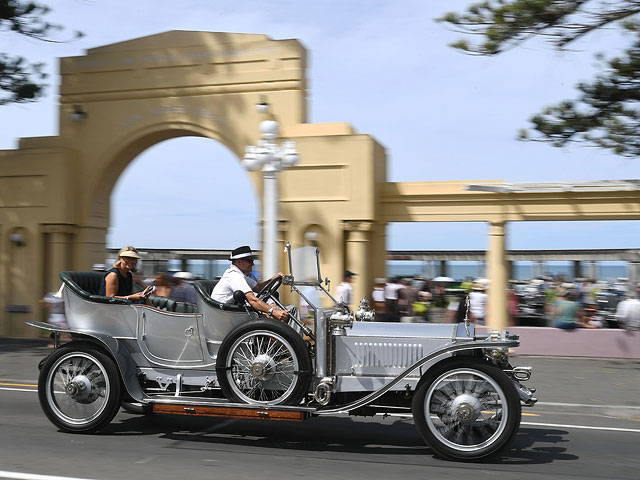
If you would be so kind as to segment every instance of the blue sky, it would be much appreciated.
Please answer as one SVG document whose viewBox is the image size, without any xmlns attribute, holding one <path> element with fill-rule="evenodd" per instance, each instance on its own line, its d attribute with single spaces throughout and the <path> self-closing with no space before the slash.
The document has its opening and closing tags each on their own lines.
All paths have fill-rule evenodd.
<svg viewBox="0 0 640 480">
<path fill-rule="evenodd" d="M 571 181 L 640 178 L 640 160 L 625 159 L 594 148 L 579 146 L 561 150 L 542 144 L 515 141 L 516 130 L 528 125 L 527 119 L 545 105 L 575 96 L 574 84 L 591 78 L 596 66 L 594 52 L 617 52 L 628 43 L 614 31 L 595 32 L 573 47 L 571 52 L 556 52 L 537 39 L 496 58 L 471 57 L 446 46 L 461 36 L 432 20 L 449 10 L 461 10 L 471 1 L 269 1 L 213 1 L 117 0 L 103 1 L 60 0 L 47 2 L 53 9 L 49 20 L 86 32 L 84 39 L 58 45 L 1 33 L 0 50 L 24 55 L 33 61 L 44 61 L 51 75 L 48 96 L 38 103 L 1 107 L 0 149 L 15 148 L 17 137 L 57 135 L 57 57 L 82 55 L 86 49 L 170 30 L 194 30 L 263 33 L 275 39 L 298 38 L 309 51 L 309 122 L 349 122 L 358 132 L 370 134 L 388 149 L 388 181 L 421 181 L 503 179 L 510 182 Z M 156 145 L 139 156 L 122 175 L 112 195 L 112 224 L 108 238 L 109 247 L 130 244 L 142 247 L 229 248 L 244 243 L 258 244 L 258 201 L 237 159 L 224 147 L 211 139 L 181 138 Z M 640 222 L 511 223 L 508 240 L 509 248 L 638 248 Z M 388 230 L 388 249 L 482 249 L 486 247 L 486 224 L 392 224 Z M 146 211 L 146 215 L 133 217 L 126 212 Z"/>
</svg>

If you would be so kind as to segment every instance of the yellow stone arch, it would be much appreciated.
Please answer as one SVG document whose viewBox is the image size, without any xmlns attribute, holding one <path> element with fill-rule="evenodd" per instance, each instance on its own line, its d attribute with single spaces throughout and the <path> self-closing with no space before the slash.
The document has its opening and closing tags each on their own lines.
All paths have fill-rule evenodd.
<svg viewBox="0 0 640 480">
<path fill-rule="evenodd" d="M 83 56 L 60 59 L 59 137 L 20 139 L 18 150 L 0 151 L 0 200 L 0 303 L 3 307 L 0 322 L 0 335 L 21 336 L 33 333 L 22 325 L 27 320 L 42 318 L 38 301 L 45 292 L 57 289 L 59 270 L 86 269 L 104 260 L 111 190 L 124 169 L 140 152 L 161 141 L 180 136 L 200 136 L 219 141 L 241 159 L 246 145 L 256 145 L 261 117 L 254 105 L 266 100 L 281 126 L 281 137 L 295 140 L 302 160 L 298 166 L 280 175 L 280 215 L 281 239 L 304 245 L 306 230 L 321 225 L 317 241 L 323 252 L 323 273 L 336 281 L 345 267 L 362 272 L 384 273 L 384 225 L 375 223 L 376 184 L 386 181 L 385 150 L 369 136 L 356 134 L 348 124 L 306 124 L 306 49 L 296 40 L 273 40 L 264 35 L 174 31 L 91 49 Z M 9 239 L 9 232 L 20 228 L 26 241 L 19 245 Z M 262 190 L 260 173 L 249 174 L 260 199 Z M 364 253 L 349 247 L 353 243 L 365 247 Z"/>
</svg>

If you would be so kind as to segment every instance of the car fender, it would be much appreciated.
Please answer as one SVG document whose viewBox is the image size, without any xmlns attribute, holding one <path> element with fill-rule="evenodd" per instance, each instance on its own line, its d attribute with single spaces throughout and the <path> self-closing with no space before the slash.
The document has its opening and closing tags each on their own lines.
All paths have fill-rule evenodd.
<svg viewBox="0 0 640 480">
<path fill-rule="evenodd" d="M 137 381 L 136 372 L 136 366 L 130 354 L 119 340 L 109 335 L 60 327 L 46 322 L 24 322 L 30 326 L 58 333 L 70 333 L 74 339 L 96 344 L 100 348 L 104 350 L 113 358 L 117 365 L 120 372 L 120 376 L 127 392 L 132 399 L 137 402 L 145 402 L 149 397 L 145 394 Z"/>
</svg>

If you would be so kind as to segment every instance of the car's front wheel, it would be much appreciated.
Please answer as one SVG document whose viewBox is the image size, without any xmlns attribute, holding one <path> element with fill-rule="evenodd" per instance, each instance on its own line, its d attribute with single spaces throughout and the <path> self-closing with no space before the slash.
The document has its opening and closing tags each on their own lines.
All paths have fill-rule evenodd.
<svg viewBox="0 0 640 480">
<path fill-rule="evenodd" d="M 273 320 L 257 320 L 239 326 L 228 334 L 224 340 L 218 353 L 216 368 L 218 380 L 222 391 L 229 400 L 241 403 L 275 405 L 297 405 L 307 393 L 311 378 L 311 360 L 305 344 L 301 337 L 289 326 Z"/>
<path fill-rule="evenodd" d="M 428 371 L 415 392 L 412 406 L 414 421 L 418 430 L 427 444 L 440 455 L 449 459 L 470 461 L 483 459 L 497 454 L 510 444 L 519 427 L 521 412 L 519 397 L 511 380 L 497 367 L 470 357 L 454 357 L 438 364 Z"/>
<path fill-rule="evenodd" d="M 38 384 L 39 400 L 45 414 L 54 425 L 67 432 L 86 433 L 95 432 L 105 427 L 111 421 L 118 411 L 121 403 L 121 390 L 119 373 L 116 364 L 108 355 L 86 344 L 70 344 L 57 350 L 46 359 L 40 372 Z"/>
</svg>

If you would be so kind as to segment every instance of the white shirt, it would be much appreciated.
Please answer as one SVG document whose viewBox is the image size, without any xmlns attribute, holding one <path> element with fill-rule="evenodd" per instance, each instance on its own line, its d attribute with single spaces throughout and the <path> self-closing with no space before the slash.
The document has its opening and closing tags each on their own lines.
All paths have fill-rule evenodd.
<svg viewBox="0 0 640 480">
<path fill-rule="evenodd" d="M 387 283 L 384 290 L 386 299 L 394 300 L 398 300 L 398 291 L 405 287 L 404 286 L 400 284 L 394 283 Z"/>
<path fill-rule="evenodd" d="M 480 319 L 484 319 L 486 314 L 487 300 L 488 296 L 485 292 L 472 291 L 469 295 L 469 310 L 472 315 L 476 318 Z"/>
<path fill-rule="evenodd" d="M 383 302 L 385 301 L 384 288 L 380 287 L 377 287 L 373 289 L 372 294 L 372 298 L 374 302 Z"/>
<path fill-rule="evenodd" d="M 640 329 L 640 300 L 633 298 L 629 298 L 619 303 L 616 312 L 616 318 L 623 323 L 626 328 L 636 330 Z"/>
<path fill-rule="evenodd" d="M 335 297 L 338 301 L 342 300 L 347 306 L 351 305 L 351 299 L 353 288 L 351 284 L 347 282 L 341 282 L 336 289 Z"/>
<path fill-rule="evenodd" d="M 213 299 L 222 303 L 230 303 L 233 299 L 233 293 L 238 290 L 239 290 L 246 294 L 253 291 L 253 288 L 258 284 L 257 280 L 252 273 L 245 275 L 236 265 L 231 265 L 224 273 L 220 280 L 215 286 L 211 294 Z"/>
</svg>

